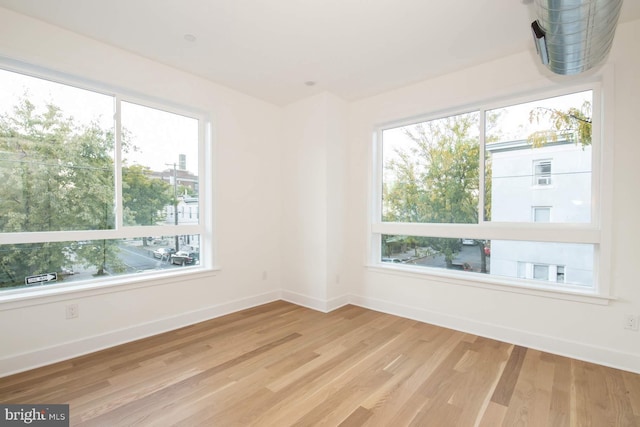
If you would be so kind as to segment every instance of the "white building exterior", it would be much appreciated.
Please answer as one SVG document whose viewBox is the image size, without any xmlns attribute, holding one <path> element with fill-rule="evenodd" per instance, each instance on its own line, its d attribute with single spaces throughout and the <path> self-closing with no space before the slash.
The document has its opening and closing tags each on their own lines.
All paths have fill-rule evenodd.
<svg viewBox="0 0 640 427">
<path fill-rule="evenodd" d="M 560 141 L 533 149 L 526 140 L 489 144 L 487 150 L 491 157 L 491 222 L 539 222 L 562 223 L 587 223 L 591 221 L 591 146 L 584 147 L 571 141 Z M 593 245 L 493 240 L 491 244 L 490 271 L 494 275 L 532 279 L 586 286 L 593 286 Z"/>
<path fill-rule="evenodd" d="M 199 221 L 199 198 L 187 196 L 178 196 L 177 215 L 177 224 L 197 224 Z M 200 245 L 200 235 L 182 235 L 178 237 L 178 244 L 181 250 L 190 250 L 199 251 Z M 165 223 L 169 225 L 175 224 L 174 207 L 173 205 L 166 205 L 164 209 L 165 211 Z"/>
<path fill-rule="evenodd" d="M 177 215 L 178 219 L 177 224 L 197 224 L 199 220 L 199 200 L 197 197 L 183 196 L 178 196 Z M 165 211 L 165 224 L 175 224 L 174 209 L 175 211 L 174 205 L 166 205 L 164 209 Z"/>
</svg>

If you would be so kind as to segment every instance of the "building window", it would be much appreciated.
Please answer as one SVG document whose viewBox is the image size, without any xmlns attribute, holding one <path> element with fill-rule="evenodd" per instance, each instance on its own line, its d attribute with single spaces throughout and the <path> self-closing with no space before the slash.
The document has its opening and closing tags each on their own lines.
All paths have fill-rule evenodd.
<svg viewBox="0 0 640 427">
<path fill-rule="evenodd" d="M 601 191 L 592 171 L 598 164 L 591 152 L 599 148 L 600 138 L 591 132 L 593 106 L 600 98 L 598 85 L 594 84 L 589 88 L 557 96 L 540 96 L 526 102 L 480 105 L 474 110 L 379 128 L 375 141 L 376 169 L 373 193 L 376 197 L 371 224 L 372 257 L 375 264 L 396 269 L 410 268 L 432 274 L 462 274 L 455 270 L 482 274 L 464 276 L 471 280 L 489 280 L 500 277 L 518 279 L 513 284 L 535 286 L 539 280 L 590 292 L 598 291 L 597 265 L 600 252 L 600 224 L 593 221 Z M 565 271 L 569 267 L 572 272 L 571 280 L 566 280 Z M 551 234 L 546 223 L 556 224 Z"/>
<path fill-rule="evenodd" d="M 552 281 L 560 283 L 565 283 L 565 267 L 562 265 L 557 265 L 539 264 L 519 261 L 517 266 L 518 270 L 517 275 L 518 278 L 539 280 L 546 281 Z"/>
<path fill-rule="evenodd" d="M 549 280 L 549 266 L 547 265 L 535 264 L 533 266 L 533 279 L 538 280 Z"/>
<path fill-rule="evenodd" d="M 563 283 L 565 282 L 565 267 L 563 266 L 557 266 L 556 269 L 556 282 Z"/>
<path fill-rule="evenodd" d="M 533 162 L 533 168 L 534 170 L 533 175 L 534 179 L 533 182 L 534 185 L 545 186 L 551 184 L 551 160 L 537 160 Z"/>
<path fill-rule="evenodd" d="M 533 207 L 532 210 L 533 222 L 545 223 L 549 223 L 551 218 L 551 208 L 549 207 Z"/>
<path fill-rule="evenodd" d="M 110 95 L 0 69 L 0 86 L 3 96 L 0 106 L 0 179 L 5 183 L 0 190 L 0 230 L 3 242 L 0 246 L 0 290 L 89 281 L 103 281 L 114 276 L 170 272 L 185 260 L 173 264 L 175 252 L 186 251 L 197 254 L 188 262 L 198 266 L 206 225 L 197 221 L 180 221 L 177 212 L 184 210 L 185 199 L 198 200 L 201 195 L 197 191 L 202 174 L 200 158 L 204 159 L 204 119 L 196 114 L 126 100 L 127 94 Z M 176 177 L 189 176 L 191 185 L 181 184 Z"/>
</svg>

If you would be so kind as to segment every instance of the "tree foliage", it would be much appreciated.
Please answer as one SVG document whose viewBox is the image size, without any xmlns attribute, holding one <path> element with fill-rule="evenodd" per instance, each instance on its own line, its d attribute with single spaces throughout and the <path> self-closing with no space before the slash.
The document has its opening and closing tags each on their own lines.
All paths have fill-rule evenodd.
<svg viewBox="0 0 640 427">
<path fill-rule="evenodd" d="M 64 118 L 59 108 L 50 104 L 43 113 L 37 113 L 34 105 L 27 100 L 23 100 L 14 110 L 13 115 L 0 117 L 0 150 L 3 154 L 0 175 L 3 182 L 0 217 L 0 229 L 4 232 L 15 232 L 106 229 L 113 227 L 113 203 L 114 198 L 112 150 L 114 133 L 100 129 L 94 122 L 79 129 L 74 126 L 71 118 Z"/>
<path fill-rule="evenodd" d="M 534 132 L 529 137 L 529 141 L 533 147 L 540 147 L 549 142 L 555 142 L 560 138 L 564 139 L 569 138 L 575 138 L 576 142 L 584 146 L 591 145 L 592 139 L 592 107 L 590 101 L 584 101 L 581 108 L 571 107 L 566 110 L 555 109 L 542 107 L 535 108 L 530 113 L 529 119 L 531 123 L 549 122 L 552 126 L 547 130 Z"/>
<path fill-rule="evenodd" d="M 139 165 L 124 166 L 122 171 L 123 187 L 124 221 L 125 225 L 154 225 L 164 219 L 164 213 L 162 209 L 167 205 L 173 203 L 173 198 L 172 187 L 163 180 L 151 177 L 151 171 L 148 167 Z"/>
<path fill-rule="evenodd" d="M 384 184 L 384 221 L 440 223 L 473 223 L 477 221 L 479 146 L 477 135 L 473 135 L 473 128 L 478 126 L 478 114 L 466 114 L 418 124 L 411 128 L 404 128 L 404 132 L 411 142 L 406 148 L 398 149 L 395 158 L 386 163 L 386 167 L 393 177 Z"/>
</svg>

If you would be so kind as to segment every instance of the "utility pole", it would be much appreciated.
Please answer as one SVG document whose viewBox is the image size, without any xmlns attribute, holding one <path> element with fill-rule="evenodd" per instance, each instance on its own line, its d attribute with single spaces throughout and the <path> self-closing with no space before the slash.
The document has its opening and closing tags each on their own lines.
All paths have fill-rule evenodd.
<svg viewBox="0 0 640 427">
<path fill-rule="evenodd" d="M 174 190 L 174 224 L 178 226 L 178 211 L 177 188 L 177 169 L 175 161 L 173 164 L 174 176 L 173 184 Z M 179 249 L 179 237 L 176 233 L 175 238 L 175 245 L 176 253 Z"/>
<path fill-rule="evenodd" d="M 174 224 L 178 226 L 178 211 L 177 188 L 177 165 L 175 162 L 172 164 L 164 164 L 169 166 L 173 166 L 173 176 L 174 204 Z M 175 238 L 175 248 L 176 252 L 179 251 L 179 237 L 176 233 Z"/>
</svg>

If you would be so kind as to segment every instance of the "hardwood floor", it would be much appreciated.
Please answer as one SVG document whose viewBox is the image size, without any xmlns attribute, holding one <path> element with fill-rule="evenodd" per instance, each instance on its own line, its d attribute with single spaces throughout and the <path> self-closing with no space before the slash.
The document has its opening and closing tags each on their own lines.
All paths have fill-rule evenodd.
<svg viewBox="0 0 640 427">
<path fill-rule="evenodd" d="M 325 314 L 279 301 L 35 370 L 0 379 L 0 403 L 69 403 L 72 426 L 245 426 L 249 425 L 266 426 L 477 426 L 640 426 L 640 375 L 587 363 L 352 306 Z"/>
</svg>

